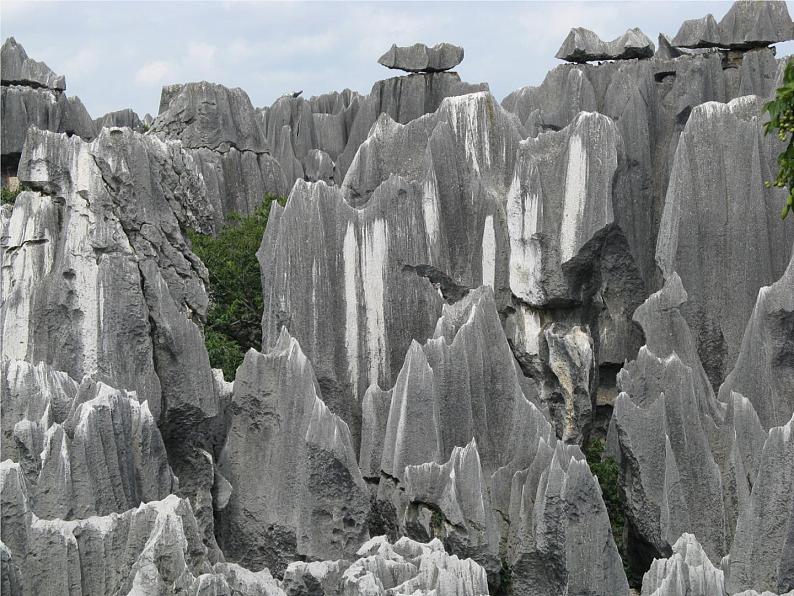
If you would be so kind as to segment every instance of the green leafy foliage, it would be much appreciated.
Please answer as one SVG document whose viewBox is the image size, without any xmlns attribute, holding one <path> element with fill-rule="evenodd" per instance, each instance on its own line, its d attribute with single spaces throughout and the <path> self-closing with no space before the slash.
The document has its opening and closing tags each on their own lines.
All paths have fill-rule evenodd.
<svg viewBox="0 0 794 596">
<path fill-rule="evenodd" d="M 770 120 L 763 125 L 765 134 L 775 133 L 781 141 L 789 140 L 786 148 L 778 157 L 779 170 L 776 179 L 771 182 L 766 182 L 767 187 L 773 187 L 787 188 L 789 192 L 784 206 L 781 212 L 781 216 L 784 220 L 794 208 L 794 59 L 787 63 L 784 75 L 783 85 L 777 89 L 775 99 L 765 104 L 764 108 L 769 114 Z"/>
<path fill-rule="evenodd" d="M 14 204 L 17 197 L 24 189 L 20 184 L 16 190 L 12 190 L 4 185 L 0 190 L 0 204 Z"/>
<path fill-rule="evenodd" d="M 584 449 L 587 462 L 592 472 L 598 479 L 609 518 L 615 543 L 624 561 L 624 567 L 627 560 L 626 553 L 626 545 L 624 539 L 624 530 L 626 521 L 625 514 L 625 497 L 619 485 L 619 466 L 613 458 L 604 456 L 605 442 L 600 439 L 593 439 Z"/>
<path fill-rule="evenodd" d="M 216 236 L 198 234 L 193 231 L 188 231 L 194 253 L 202 260 L 209 272 L 209 294 L 210 302 L 205 330 L 205 342 L 208 352 L 211 366 L 222 369 L 226 379 L 232 379 L 248 348 L 261 349 L 261 322 L 263 303 L 259 263 L 256 254 L 266 227 L 271 205 L 275 201 L 284 206 L 286 198 L 267 195 L 261 206 L 248 216 L 232 214 L 228 217 L 228 222 Z"/>
</svg>

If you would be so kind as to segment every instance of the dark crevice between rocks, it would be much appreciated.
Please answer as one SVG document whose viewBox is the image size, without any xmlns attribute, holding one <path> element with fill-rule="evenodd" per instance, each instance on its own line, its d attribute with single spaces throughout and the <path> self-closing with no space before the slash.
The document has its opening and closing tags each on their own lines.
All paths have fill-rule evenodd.
<svg viewBox="0 0 794 596">
<path fill-rule="evenodd" d="M 414 265 L 404 264 L 402 268 L 402 272 L 413 273 L 420 277 L 427 278 L 435 288 L 439 290 L 442 296 L 448 304 L 453 304 L 466 296 L 471 289 L 457 283 L 448 275 L 442 271 L 430 265 L 422 264 Z"/>
</svg>

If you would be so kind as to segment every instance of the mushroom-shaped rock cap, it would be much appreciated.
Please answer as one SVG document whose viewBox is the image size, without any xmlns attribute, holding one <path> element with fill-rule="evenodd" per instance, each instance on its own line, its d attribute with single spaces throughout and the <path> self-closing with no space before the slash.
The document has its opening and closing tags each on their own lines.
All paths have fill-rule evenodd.
<svg viewBox="0 0 794 596">
<path fill-rule="evenodd" d="M 0 53 L 0 76 L 3 85 L 11 84 L 38 87 L 44 87 L 59 90 L 66 90 L 65 76 L 55 74 L 45 63 L 30 59 L 25 50 L 13 37 L 9 37 L 2 46 Z"/>
<path fill-rule="evenodd" d="M 721 46 L 738 49 L 748 49 L 754 47 L 763 47 L 775 43 L 794 39 L 794 25 L 788 12 L 786 2 L 782 1 L 758 0 L 753 1 L 741 0 L 734 3 L 719 24 Z"/>
<path fill-rule="evenodd" d="M 450 70 L 462 62 L 464 55 L 464 51 L 462 47 L 447 43 L 441 43 L 429 48 L 424 44 L 418 43 L 408 47 L 399 47 L 395 44 L 384 54 L 378 59 L 378 63 L 388 68 L 402 70 L 408 72 L 438 72 Z"/>
<path fill-rule="evenodd" d="M 584 28 L 573 28 L 568 35 L 555 56 L 565 61 L 581 63 L 590 61 L 605 60 L 640 59 L 653 57 L 655 47 L 651 40 L 638 28 L 629 29 L 621 36 L 609 42 L 604 42 L 596 33 Z"/>
<path fill-rule="evenodd" d="M 710 13 L 704 17 L 685 21 L 672 42 L 673 46 L 687 48 L 699 48 L 718 47 L 742 50 L 767 46 L 771 44 L 794 39 L 794 27 L 785 2 L 777 0 L 741 0 L 734 3 L 718 24 Z"/>
</svg>

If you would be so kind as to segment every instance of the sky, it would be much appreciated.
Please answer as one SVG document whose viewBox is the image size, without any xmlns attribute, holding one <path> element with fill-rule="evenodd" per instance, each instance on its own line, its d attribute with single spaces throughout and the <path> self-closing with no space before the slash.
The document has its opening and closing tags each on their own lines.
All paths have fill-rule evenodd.
<svg viewBox="0 0 794 596">
<path fill-rule="evenodd" d="M 608 41 L 637 26 L 656 43 L 658 32 L 674 35 L 683 20 L 711 13 L 719 20 L 731 4 L 727 2 L 316 2 L 194 1 L 35 1 L 1 0 L 0 5 L 0 34 L 4 40 L 13 35 L 32 58 L 46 62 L 56 73 L 66 75 L 67 94 L 79 96 L 93 117 L 130 106 L 142 116 L 147 112 L 156 116 L 163 84 L 204 80 L 245 89 L 256 107 L 269 105 L 282 94 L 303 89 L 305 97 L 347 88 L 367 94 L 375 82 L 399 74 L 376 63 L 391 44 L 451 42 L 465 47 L 465 59 L 457 69 L 464 82 L 487 82 L 498 100 L 521 86 L 540 84 L 548 70 L 561 62 L 553 57 L 570 29 L 578 25 L 592 30 Z M 794 41 L 779 46 L 778 55 L 794 53 Z"/>
</svg>

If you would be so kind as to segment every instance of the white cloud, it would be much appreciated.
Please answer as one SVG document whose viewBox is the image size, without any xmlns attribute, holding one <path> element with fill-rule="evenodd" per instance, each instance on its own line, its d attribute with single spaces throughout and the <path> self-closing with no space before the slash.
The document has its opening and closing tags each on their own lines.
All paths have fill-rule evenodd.
<svg viewBox="0 0 794 596">
<path fill-rule="evenodd" d="M 71 76 L 79 76 L 88 74 L 96 70 L 100 62 L 100 55 L 98 51 L 93 48 L 85 47 L 79 50 L 65 61 L 64 70 Z"/>
<path fill-rule="evenodd" d="M 169 76 L 173 76 L 173 68 L 170 63 L 163 61 L 154 61 L 146 64 L 138 69 L 135 75 L 136 82 L 143 85 L 153 85 L 162 84 Z"/>
<path fill-rule="evenodd" d="M 206 64 L 214 61 L 217 50 L 216 46 L 202 42 L 191 42 L 188 47 L 188 59 L 198 61 Z"/>
</svg>

